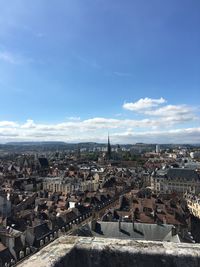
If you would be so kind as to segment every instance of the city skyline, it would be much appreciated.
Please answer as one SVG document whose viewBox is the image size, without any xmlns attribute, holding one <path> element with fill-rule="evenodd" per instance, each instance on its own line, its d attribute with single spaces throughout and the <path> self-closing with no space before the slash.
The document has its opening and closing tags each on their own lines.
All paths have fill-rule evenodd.
<svg viewBox="0 0 200 267">
<path fill-rule="evenodd" d="M 134 143 L 138 142 L 153 143 L 200 143 L 199 108 L 200 86 L 200 39 L 199 18 L 200 4 L 197 0 L 190 2 L 184 0 L 168 1 L 164 3 L 156 0 L 149 2 L 144 0 L 140 1 L 98 1 L 82 0 L 53 2 L 35 0 L 34 2 L 19 0 L 14 2 L 0 0 L 0 97 L 1 101 L 0 110 L 0 143 L 12 141 L 51 141 L 82 142 L 87 141 L 106 142 L 108 131 L 113 143 Z"/>
</svg>

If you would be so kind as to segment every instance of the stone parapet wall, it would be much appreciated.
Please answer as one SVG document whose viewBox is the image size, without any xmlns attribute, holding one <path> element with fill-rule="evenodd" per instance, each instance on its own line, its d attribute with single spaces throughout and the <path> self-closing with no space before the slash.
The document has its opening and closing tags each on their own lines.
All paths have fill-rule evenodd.
<svg viewBox="0 0 200 267">
<path fill-rule="evenodd" d="M 114 266 L 123 267 L 127 266 L 142 267 L 200 267 L 200 245 L 194 244 L 163 242 L 136 241 L 128 240 L 96 238 L 67 236 L 62 236 L 17 266 L 22 267 L 30 267 L 34 266 L 41 267 L 76 267 L 90 267 L 94 266 L 99 267 L 101 266 L 106 267 Z"/>
</svg>

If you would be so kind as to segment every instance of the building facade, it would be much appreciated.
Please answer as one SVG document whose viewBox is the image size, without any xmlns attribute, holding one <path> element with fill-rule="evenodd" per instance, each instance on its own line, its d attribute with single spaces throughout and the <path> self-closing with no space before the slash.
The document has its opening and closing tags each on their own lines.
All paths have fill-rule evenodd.
<svg viewBox="0 0 200 267">
<path fill-rule="evenodd" d="M 200 197 L 195 195 L 191 193 L 186 193 L 184 196 L 186 200 L 188 208 L 192 214 L 196 217 L 200 219 Z"/>
<path fill-rule="evenodd" d="M 163 170 L 159 170 L 154 172 L 151 177 L 151 186 L 152 190 L 156 193 L 171 193 L 175 192 L 183 194 L 188 191 L 192 191 L 196 193 L 200 193 L 200 179 L 199 175 L 195 170 L 178 168 L 170 168 L 172 169 Z"/>
<path fill-rule="evenodd" d="M 73 179 L 75 180 L 67 179 L 65 179 L 58 177 L 55 178 L 46 178 L 43 183 L 43 188 L 44 190 L 48 190 L 50 192 L 61 192 L 67 194 L 73 193 L 75 191 L 80 191 L 84 192 L 88 190 L 89 191 L 96 191 L 99 187 L 99 183 L 96 179 L 90 180 Z"/>
</svg>

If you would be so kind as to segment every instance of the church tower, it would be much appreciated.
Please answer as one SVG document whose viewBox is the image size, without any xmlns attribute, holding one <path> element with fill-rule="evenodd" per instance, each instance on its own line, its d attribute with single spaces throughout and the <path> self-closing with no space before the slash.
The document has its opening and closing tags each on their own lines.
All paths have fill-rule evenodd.
<svg viewBox="0 0 200 267">
<path fill-rule="evenodd" d="M 108 138 L 107 151 L 107 159 L 110 160 L 111 158 L 111 148 L 109 135 L 108 133 Z"/>
</svg>

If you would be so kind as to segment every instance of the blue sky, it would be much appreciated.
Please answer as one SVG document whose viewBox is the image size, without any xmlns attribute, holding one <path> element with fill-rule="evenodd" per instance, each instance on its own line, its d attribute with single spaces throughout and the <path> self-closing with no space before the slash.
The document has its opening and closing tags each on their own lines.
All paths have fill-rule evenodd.
<svg viewBox="0 0 200 267">
<path fill-rule="evenodd" d="M 51 0 L 24 0 L 6 1 L 0 0 L 0 142 L 30 140 L 60 140 L 69 142 L 90 141 L 105 142 L 108 130 L 114 143 L 154 142 L 158 143 L 187 142 L 200 142 L 199 110 L 200 86 L 200 0 L 170 0 L 166 1 L 156 0 Z"/>
</svg>

